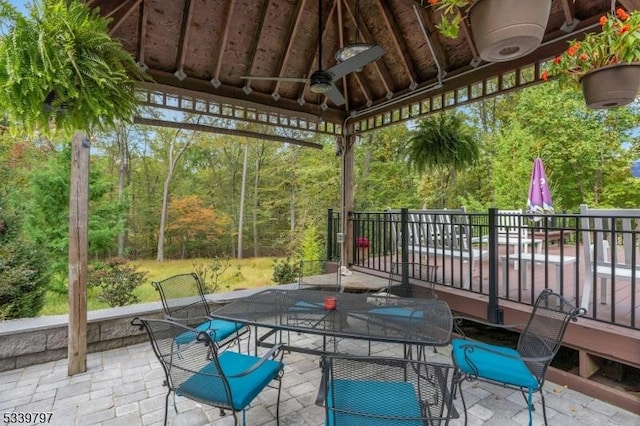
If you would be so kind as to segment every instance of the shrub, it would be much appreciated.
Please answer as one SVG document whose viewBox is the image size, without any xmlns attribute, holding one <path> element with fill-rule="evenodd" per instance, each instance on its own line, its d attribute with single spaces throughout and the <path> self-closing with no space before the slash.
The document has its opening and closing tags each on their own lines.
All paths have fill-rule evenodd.
<svg viewBox="0 0 640 426">
<path fill-rule="evenodd" d="M 218 257 L 214 257 L 209 264 L 193 262 L 194 270 L 196 274 L 199 278 L 206 292 L 213 293 L 219 291 L 223 283 L 237 277 L 241 276 L 240 268 L 239 264 L 234 272 L 225 280 L 222 279 L 223 274 L 231 267 L 231 262 L 229 258 Z M 228 284 L 224 287 L 229 290 L 230 284 Z"/>
<path fill-rule="evenodd" d="M 275 283 L 280 284 L 286 284 L 293 283 L 297 281 L 298 275 L 299 263 L 289 257 L 285 259 L 279 260 L 274 262 L 274 269 L 272 278 Z"/>
<path fill-rule="evenodd" d="M 23 237 L 19 236 L 19 221 L 16 216 L 10 214 L 0 206 L 0 320 L 30 317 L 37 316 L 44 303 L 44 296 L 49 278 L 49 262 L 41 249 Z"/>
<path fill-rule="evenodd" d="M 146 278 L 147 272 L 136 271 L 136 267 L 131 265 L 127 259 L 121 258 L 110 258 L 105 263 L 97 262 L 90 266 L 88 273 L 88 285 L 92 287 L 98 287 L 100 290 L 99 299 L 105 302 L 111 307 L 123 306 L 133 304 L 139 301 L 138 297 L 133 292 L 134 289 L 143 283 Z"/>
</svg>

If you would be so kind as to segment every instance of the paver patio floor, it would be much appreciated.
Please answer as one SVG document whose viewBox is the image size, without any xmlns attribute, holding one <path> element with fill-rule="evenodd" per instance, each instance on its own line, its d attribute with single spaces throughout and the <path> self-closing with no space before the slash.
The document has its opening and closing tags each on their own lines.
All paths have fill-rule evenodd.
<svg viewBox="0 0 640 426">
<path fill-rule="evenodd" d="M 166 390 L 163 384 L 164 374 L 148 342 L 123 348 L 88 355 L 88 372 L 71 377 L 67 377 L 67 360 L 61 360 L 0 373 L 0 412 L 53 412 L 50 424 L 63 426 L 74 425 L 162 425 Z M 284 426 L 317 426 L 324 424 L 324 410 L 314 404 L 320 379 L 319 357 L 291 352 L 284 355 L 285 368 L 280 407 L 280 424 Z M 603 425 L 640 426 L 640 416 L 547 381 L 544 389 L 550 425 Z M 467 403 L 469 425 L 527 425 L 529 420 L 524 399 L 520 393 L 492 385 L 477 382 L 464 384 L 464 392 Z M 233 425 L 233 415 L 221 417 L 218 409 L 201 405 L 180 397 L 175 398 L 176 414 L 172 397 L 170 397 L 169 424 L 194 426 L 207 424 L 220 425 Z M 275 406 L 277 391 L 268 389 L 259 395 L 247 412 L 247 425 L 275 425 Z M 372 355 L 397 356 L 402 353 L 402 347 L 381 343 L 372 344 Z M 366 355 L 367 343 L 360 341 L 340 341 L 339 351 Z M 291 340 L 297 345 L 310 347 L 318 344 L 318 337 L 291 333 Z M 429 360 L 450 363 L 449 348 L 439 348 L 437 354 L 427 350 Z M 541 406 L 538 401 L 534 415 L 534 426 L 543 424 Z M 464 425 L 463 417 L 450 423 L 454 425 Z M 461 412 L 461 403 L 458 397 L 456 405 Z"/>
</svg>

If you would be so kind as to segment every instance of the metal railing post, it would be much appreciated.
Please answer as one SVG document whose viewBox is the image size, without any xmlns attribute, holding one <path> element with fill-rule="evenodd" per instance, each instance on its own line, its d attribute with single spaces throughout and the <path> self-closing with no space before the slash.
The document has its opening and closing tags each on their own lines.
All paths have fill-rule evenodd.
<svg viewBox="0 0 640 426">
<path fill-rule="evenodd" d="M 402 286 L 407 288 L 409 284 L 408 279 L 408 265 L 409 257 L 408 259 L 409 243 L 408 238 L 409 232 L 408 230 L 409 222 L 408 208 L 401 208 L 401 236 L 402 252 L 401 254 L 402 268 L 401 274 L 402 278 Z"/>
<path fill-rule="evenodd" d="M 498 300 L 498 248 L 497 215 L 498 209 L 494 208 L 490 208 L 489 211 L 488 221 L 489 231 L 488 247 L 489 253 L 489 294 L 487 318 L 488 321 L 495 324 L 503 324 L 503 318 L 502 311 L 499 307 Z"/>
<path fill-rule="evenodd" d="M 333 209 L 329 208 L 327 215 L 327 228 L 326 251 L 326 260 L 332 260 L 336 257 L 333 252 L 334 244 L 334 240 L 333 217 Z"/>
</svg>

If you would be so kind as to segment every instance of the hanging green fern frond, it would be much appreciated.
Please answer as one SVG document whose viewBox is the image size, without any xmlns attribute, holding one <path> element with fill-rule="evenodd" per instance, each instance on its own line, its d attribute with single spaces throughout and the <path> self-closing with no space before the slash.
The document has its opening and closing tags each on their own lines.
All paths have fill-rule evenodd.
<svg viewBox="0 0 640 426">
<path fill-rule="evenodd" d="M 473 164 L 479 159 L 480 153 L 479 146 L 473 135 L 458 115 L 442 113 L 437 117 L 427 117 L 420 122 L 418 129 L 414 130 L 409 141 L 408 150 L 410 161 L 418 171 L 424 171 L 429 168 L 444 169 L 449 168 L 458 170 Z"/>
<path fill-rule="evenodd" d="M 87 130 L 93 127 L 102 128 L 112 125 L 116 120 L 130 121 L 137 104 L 134 93 L 134 79 L 146 79 L 132 57 L 119 42 L 108 35 L 108 20 L 101 17 L 80 0 L 36 0 L 28 6 L 28 14 L 24 16 L 18 12 L 5 0 L 0 0 L 0 23 L 7 29 L 5 37 L 0 38 L 0 108 L 6 111 L 13 126 L 26 131 L 38 130 L 44 133 L 55 131 L 69 133 L 78 130 Z"/>
</svg>

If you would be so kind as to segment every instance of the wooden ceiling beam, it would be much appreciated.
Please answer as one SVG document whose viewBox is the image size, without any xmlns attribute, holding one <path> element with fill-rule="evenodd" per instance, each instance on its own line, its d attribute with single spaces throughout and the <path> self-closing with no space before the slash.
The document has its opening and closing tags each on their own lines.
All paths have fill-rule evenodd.
<svg viewBox="0 0 640 426">
<path fill-rule="evenodd" d="M 212 61 L 210 69 L 214 70 L 212 74 L 212 82 L 220 82 L 220 75 L 223 62 L 223 57 L 225 52 L 230 30 L 232 26 L 233 12 L 236 0 L 230 0 L 227 7 L 225 24 L 223 33 L 212 55 Z M 254 44 L 254 50 L 255 48 L 255 42 Z"/>
<path fill-rule="evenodd" d="M 412 61 L 408 54 L 408 49 L 396 20 L 391 10 L 387 1 L 379 0 L 377 2 L 382 11 L 382 15 L 385 23 L 393 35 L 392 39 L 393 39 L 396 49 L 402 60 L 406 71 L 411 81 L 410 86 L 414 88 L 417 87 L 418 82 L 418 78 Z"/>
<path fill-rule="evenodd" d="M 156 84 L 164 85 L 186 90 L 197 92 L 216 97 L 221 102 L 225 101 L 231 104 L 241 105 L 260 104 L 265 108 L 269 108 L 275 111 L 288 111 L 287 114 L 292 114 L 292 111 L 297 111 L 300 116 L 307 116 L 325 120 L 329 122 L 342 124 L 344 120 L 347 116 L 345 112 L 334 108 L 329 108 L 325 111 L 319 112 L 317 106 L 313 104 L 304 105 L 300 105 L 294 100 L 282 98 L 276 102 L 270 95 L 264 93 L 252 92 L 249 98 L 241 88 L 226 85 L 222 85 L 216 89 L 208 81 L 187 76 L 183 81 L 177 81 L 175 77 L 172 73 L 160 70 L 150 68 L 146 71 L 154 80 Z"/>
<path fill-rule="evenodd" d="M 438 39 L 439 32 L 433 23 L 426 9 L 424 7 L 417 7 L 419 18 L 416 19 L 421 19 L 427 31 L 427 35 L 430 39 L 431 44 L 433 48 L 435 59 L 441 66 L 444 69 L 448 71 L 450 67 L 444 50 Z M 476 52 L 475 56 L 477 56 Z"/>
<path fill-rule="evenodd" d="M 295 37 L 298 32 L 301 21 L 302 12 L 307 0 L 299 0 L 297 3 L 295 13 L 294 11 L 295 18 L 292 22 L 287 37 L 288 40 L 284 55 L 282 55 L 276 76 L 281 77 L 283 76 L 284 68 L 290 57 Z M 281 82 L 277 80 L 272 96 L 279 98 L 278 92 L 280 87 Z"/>
<path fill-rule="evenodd" d="M 117 3 L 116 7 L 107 14 L 104 16 L 113 20 L 109 24 L 109 35 L 113 35 L 124 21 L 128 18 L 135 9 L 143 0 L 128 0 L 121 3 Z"/>
<path fill-rule="evenodd" d="M 248 71 L 247 75 L 253 75 L 256 62 L 256 54 L 259 42 L 263 37 L 264 25 L 266 21 L 266 17 L 268 9 L 271 3 L 271 0 L 267 0 L 264 5 L 261 16 L 256 33 L 256 37 L 254 37 L 254 42 L 251 47 L 251 56 L 250 54 L 251 62 Z M 213 80 L 214 88 L 219 86 L 219 81 L 217 86 Z"/>
<path fill-rule="evenodd" d="M 574 10 L 573 1 L 566 0 L 562 0 L 561 3 L 565 19 L 566 24 L 568 25 L 572 25 L 574 18 Z"/>
<path fill-rule="evenodd" d="M 191 0 L 186 0 L 184 5 L 182 19 L 180 35 L 178 46 L 178 50 L 176 58 L 175 68 L 176 70 L 175 75 L 180 81 L 187 77 L 184 71 L 184 64 L 189 41 L 189 37 L 191 29 L 191 23 L 193 15 L 193 10 L 194 8 Z"/>
<path fill-rule="evenodd" d="M 363 83 L 358 72 L 352 74 L 358 84 L 359 87 L 366 99 L 367 100 L 366 105 L 367 107 L 372 105 L 373 101 L 371 93 Z"/>
<path fill-rule="evenodd" d="M 387 99 L 391 99 L 394 94 L 394 89 L 391 83 L 392 79 L 385 65 L 380 61 L 375 61 L 373 64 L 387 93 L 386 96 Z M 359 30 L 362 35 L 362 40 L 366 43 L 371 43 L 374 39 L 369 31 L 366 26 L 358 26 Z M 358 22 L 354 14 L 346 0 L 342 0 L 346 10 L 350 16 L 350 17 L 353 22 Z"/>
<path fill-rule="evenodd" d="M 146 6 L 146 1 L 140 2 L 138 20 L 138 31 L 137 38 L 136 53 L 137 61 L 140 66 L 146 67 L 145 62 L 146 39 L 147 29 L 148 8 Z"/>
<path fill-rule="evenodd" d="M 626 10 L 631 11 L 636 10 L 640 10 L 640 0 L 618 0 L 619 2 Z"/>
<path fill-rule="evenodd" d="M 193 123 L 177 122 L 134 116 L 134 124 L 154 126 L 177 129 L 183 129 L 202 132 L 244 137 L 263 140 L 285 143 L 317 149 L 323 149 L 324 145 L 308 141 L 281 136 L 262 133 L 239 129 L 234 129 L 203 124 Z"/>
</svg>

